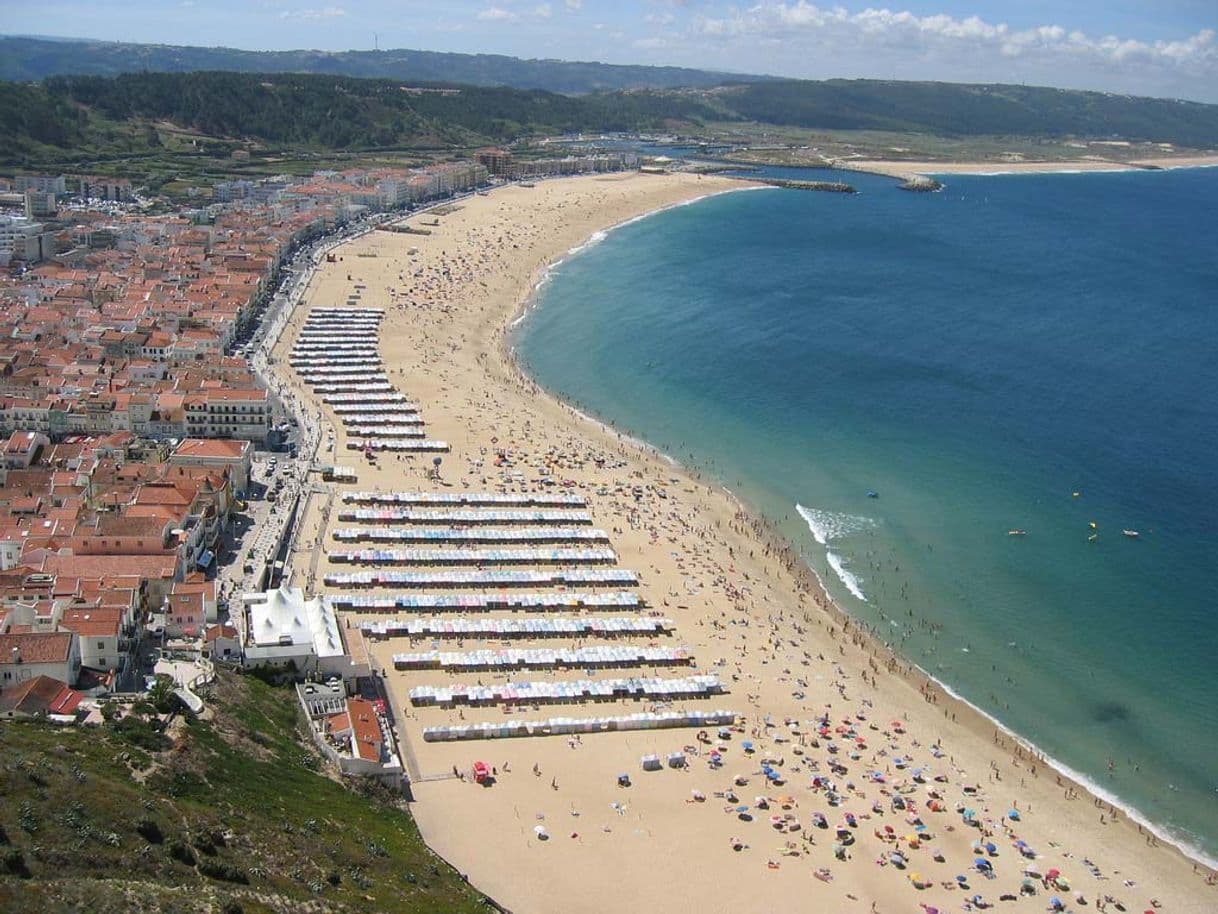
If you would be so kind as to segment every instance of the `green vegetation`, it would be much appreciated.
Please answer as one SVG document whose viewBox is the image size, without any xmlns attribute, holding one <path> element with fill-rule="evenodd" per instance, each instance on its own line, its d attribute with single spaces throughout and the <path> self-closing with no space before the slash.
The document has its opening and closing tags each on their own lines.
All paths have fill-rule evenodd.
<svg viewBox="0 0 1218 914">
<path fill-rule="evenodd" d="M 956 136 L 999 135 L 1030 137 L 1056 137 L 1069 136 L 1159 141 L 1200 148 L 1218 145 L 1218 105 L 1102 93 L 1013 85 L 985 85 L 869 80 L 788 81 L 726 87 L 718 92 L 722 105 L 739 118 L 777 125 L 844 130 L 876 130 Z"/>
<path fill-rule="evenodd" d="M 389 790 L 357 782 L 346 786 L 323 775 L 319 758 L 306 743 L 294 694 L 253 679 L 225 674 L 212 688 L 213 720 L 179 720 L 165 734 L 151 704 L 141 707 L 122 724 L 107 723 L 100 729 L 61 728 L 39 722 L 10 722 L 0 726 L 0 909 L 7 912 L 108 911 L 286 911 L 471 912 L 488 910 L 487 902 L 423 845 L 412 820 Z"/>
<path fill-rule="evenodd" d="M 614 92 L 573 97 L 539 90 L 413 83 L 332 75 L 194 72 L 52 77 L 41 83 L 0 84 L 0 163 L 21 167 L 122 170 L 147 176 L 152 190 L 205 182 L 212 175 L 306 173 L 349 156 L 390 158 L 394 164 L 463 153 L 476 146 L 571 132 L 676 132 L 749 144 L 810 132 L 894 137 L 893 147 L 982 143 L 1002 150 L 1034 143 L 1057 147 L 1069 140 L 1128 140 L 1202 149 L 1218 146 L 1218 106 L 1096 93 L 1013 86 L 871 81 L 773 81 L 702 89 Z M 236 148 L 249 152 L 249 160 L 230 161 Z"/>
<path fill-rule="evenodd" d="M 404 86 L 400 82 L 317 75 L 202 72 L 132 74 L 114 78 L 55 76 L 40 84 L 0 85 L 0 130 L 7 137 L 4 160 L 11 163 L 127 155 L 158 156 L 175 149 L 226 154 L 239 143 L 295 150 L 452 150 L 541 133 L 664 129 L 672 122 L 689 123 L 712 110 L 696 99 L 645 91 L 574 98 L 547 92 L 485 87 Z"/>
<path fill-rule="evenodd" d="M 309 50 L 265 51 L 76 40 L 51 40 L 0 36 L 0 80 L 30 81 L 61 74 L 102 75 L 142 72 L 186 72 L 206 70 L 264 73 L 321 73 L 359 77 L 538 89 L 569 94 L 626 89 L 714 86 L 730 81 L 765 79 L 757 76 L 732 76 L 722 73 L 675 67 L 629 66 L 555 60 L 528 60 L 499 55 L 446 53 L 405 49 L 333 52 Z"/>
</svg>

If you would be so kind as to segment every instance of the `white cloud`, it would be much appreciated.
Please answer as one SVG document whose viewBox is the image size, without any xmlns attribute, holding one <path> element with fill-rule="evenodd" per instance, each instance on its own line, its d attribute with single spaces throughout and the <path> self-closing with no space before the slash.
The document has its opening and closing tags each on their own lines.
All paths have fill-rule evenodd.
<svg viewBox="0 0 1218 914">
<path fill-rule="evenodd" d="M 508 21 L 516 18 L 516 14 L 500 7 L 491 7 L 478 12 L 476 19 L 484 21 Z"/>
<path fill-rule="evenodd" d="M 287 19 L 296 19 L 312 21 L 344 17 L 348 14 L 344 8 L 332 6 L 321 8 L 313 8 L 307 9 L 285 10 L 280 13 L 280 18 Z"/>
<path fill-rule="evenodd" d="M 564 5 L 567 10 L 572 12 L 580 10 L 583 4 L 583 0 L 564 0 Z"/>
<path fill-rule="evenodd" d="M 552 9 L 550 3 L 542 3 L 535 7 L 533 11 L 533 15 L 538 18 L 550 18 L 552 14 Z"/>
<path fill-rule="evenodd" d="M 1095 37 L 1051 24 L 1017 31 L 1004 23 L 990 23 L 976 16 L 959 19 L 943 14 L 920 16 L 908 11 L 868 8 L 854 14 L 840 6 L 825 8 L 803 0 L 783 2 L 763 1 L 720 17 L 703 16 L 695 19 L 694 30 L 709 38 L 775 40 L 837 50 L 892 49 L 927 55 L 949 55 L 964 52 L 990 52 L 1006 58 L 1064 59 L 1105 66 L 1134 63 L 1184 69 L 1198 75 L 1210 73 L 1218 77 L 1218 47 L 1213 29 L 1205 29 L 1183 40 L 1148 42 L 1111 36 Z"/>
<path fill-rule="evenodd" d="M 654 14 L 649 14 L 644 17 L 644 21 L 651 25 L 664 26 L 672 24 L 675 20 L 675 15 L 669 12 Z"/>
</svg>

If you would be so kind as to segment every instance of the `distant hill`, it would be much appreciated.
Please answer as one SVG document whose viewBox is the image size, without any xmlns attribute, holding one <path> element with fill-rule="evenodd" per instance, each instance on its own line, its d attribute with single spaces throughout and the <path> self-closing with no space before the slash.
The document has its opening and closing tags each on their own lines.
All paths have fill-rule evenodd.
<svg viewBox="0 0 1218 914">
<path fill-rule="evenodd" d="M 540 90 L 293 73 L 190 72 L 125 74 L 116 77 L 55 75 L 39 83 L 0 83 L 0 162 L 32 167 L 40 161 L 69 162 L 125 156 L 159 155 L 174 130 L 190 132 L 190 147 L 207 155 L 207 137 L 222 156 L 236 143 L 307 152 L 359 152 L 375 150 L 451 151 L 534 136 L 576 132 L 697 132 L 709 124 L 750 122 L 815 129 L 888 131 L 945 137 L 994 136 L 1055 139 L 1068 137 L 1166 142 L 1197 149 L 1218 148 L 1218 105 L 1019 86 L 869 81 L 776 81 L 699 89 L 618 91 L 574 96 Z"/>
<path fill-rule="evenodd" d="M 271 73 L 297 72 L 533 89 L 569 94 L 631 89 L 717 86 L 726 82 L 759 80 L 767 77 L 745 76 L 676 67 L 631 66 L 557 60 L 523 59 L 500 55 L 447 53 L 405 49 L 331 52 L 311 50 L 266 51 L 6 36 L 0 38 L 0 81 L 34 81 L 56 75 L 117 75 L 122 73 L 216 71 Z"/>
<path fill-rule="evenodd" d="M 92 76 L 57 76 L 36 84 L 0 83 L 0 160 L 24 164 L 50 148 L 86 157 L 94 153 L 154 151 L 159 143 L 158 128 L 166 123 L 214 138 L 227 138 L 292 149 L 354 151 L 376 149 L 442 150 L 503 142 L 538 133 L 655 130 L 718 114 L 696 97 L 641 91 L 575 97 L 549 92 L 501 87 L 456 86 L 308 74 L 254 74 L 223 72 L 129 74 L 111 78 Z"/>
<path fill-rule="evenodd" d="M 1009 135 L 1028 137 L 1080 137 L 1162 141 L 1201 149 L 1218 145 L 1218 105 L 1106 93 L 1013 85 L 865 80 L 781 81 L 726 87 L 716 92 L 722 104 L 736 116 L 764 123 L 822 129 L 867 130 L 926 133 L 944 136 Z"/>
</svg>

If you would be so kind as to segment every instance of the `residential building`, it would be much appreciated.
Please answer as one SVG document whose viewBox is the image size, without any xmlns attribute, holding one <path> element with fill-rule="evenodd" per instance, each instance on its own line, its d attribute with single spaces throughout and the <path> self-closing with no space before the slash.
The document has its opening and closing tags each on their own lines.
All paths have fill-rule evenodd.
<svg viewBox="0 0 1218 914">
<path fill-rule="evenodd" d="M 184 403 L 187 432 L 192 438 L 233 438 L 264 442 L 271 428 L 272 411 L 266 389 L 248 389 L 210 389 L 187 396 Z"/>
<path fill-rule="evenodd" d="M 226 474 L 234 490 L 244 492 L 248 487 L 252 465 L 253 447 L 249 440 L 239 440 L 187 438 L 180 442 L 169 459 L 170 464 L 178 466 L 199 467 L 210 469 L 221 475 Z"/>
<path fill-rule="evenodd" d="M 67 193 L 67 180 L 65 176 L 35 175 L 19 175 L 14 178 L 13 188 L 17 193 L 24 193 L 31 190 L 42 193 L 49 193 L 55 195 L 62 195 Z"/>
<path fill-rule="evenodd" d="M 39 675 L 15 685 L 0 688 L 0 717 L 9 718 L 74 717 L 84 697 L 82 693 L 70 688 L 63 682 L 44 675 Z"/>
<path fill-rule="evenodd" d="M 74 632 L 21 632 L 0 634 L 0 689 L 41 676 L 47 676 L 73 687 L 78 681 L 82 664 L 79 640 Z"/>
</svg>

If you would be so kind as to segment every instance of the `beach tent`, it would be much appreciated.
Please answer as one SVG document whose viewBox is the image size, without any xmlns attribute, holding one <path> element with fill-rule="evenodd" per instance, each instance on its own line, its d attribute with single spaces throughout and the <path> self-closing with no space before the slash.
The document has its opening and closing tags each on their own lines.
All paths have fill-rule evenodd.
<svg viewBox="0 0 1218 914">
<path fill-rule="evenodd" d="M 663 766 L 658 755 L 652 754 L 642 756 L 640 762 L 643 770 L 650 771 L 661 770 Z"/>
</svg>

